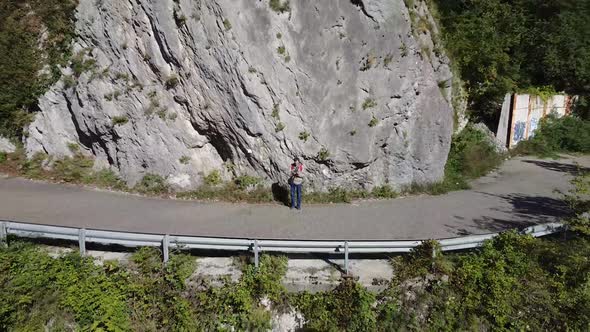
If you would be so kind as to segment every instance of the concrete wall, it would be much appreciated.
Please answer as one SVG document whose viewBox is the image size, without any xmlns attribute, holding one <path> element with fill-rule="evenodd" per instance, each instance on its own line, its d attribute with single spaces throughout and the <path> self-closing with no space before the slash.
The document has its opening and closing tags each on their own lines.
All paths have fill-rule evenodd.
<svg viewBox="0 0 590 332">
<path fill-rule="evenodd" d="M 540 123 L 541 119 L 550 114 L 554 114 L 560 117 L 570 114 L 572 105 L 573 97 L 565 95 L 555 95 L 544 100 L 540 97 L 526 94 L 507 94 L 503 103 L 502 110 L 496 137 L 510 148 L 514 148 L 520 141 L 525 140 L 533 136 Z"/>
</svg>

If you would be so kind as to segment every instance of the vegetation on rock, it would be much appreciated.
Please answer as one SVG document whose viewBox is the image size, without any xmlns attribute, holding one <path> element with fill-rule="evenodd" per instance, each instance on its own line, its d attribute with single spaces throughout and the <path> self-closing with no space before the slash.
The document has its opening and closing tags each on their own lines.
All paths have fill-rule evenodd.
<svg viewBox="0 0 590 332">
<path fill-rule="evenodd" d="M 38 99 L 49 87 L 61 77 L 59 66 L 66 66 L 71 52 L 71 43 L 74 36 L 74 12 L 77 4 L 77 0 L 33 0 L 29 1 L 4 1 L 0 7 L 0 87 L 0 135 L 11 137 L 21 137 L 24 126 L 30 122 L 32 110 L 36 104 Z M 47 36 L 43 37 L 46 30 Z"/>
</svg>

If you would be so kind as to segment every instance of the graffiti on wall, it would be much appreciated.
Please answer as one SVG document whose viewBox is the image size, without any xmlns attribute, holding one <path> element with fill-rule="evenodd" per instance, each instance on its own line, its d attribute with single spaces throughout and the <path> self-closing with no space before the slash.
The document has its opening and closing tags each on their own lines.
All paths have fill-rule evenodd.
<svg viewBox="0 0 590 332">
<path fill-rule="evenodd" d="M 511 148 L 515 146 L 521 141 L 532 137 L 540 124 L 542 118 L 550 114 L 554 114 L 559 117 L 567 115 L 571 112 L 571 108 L 574 98 L 566 95 L 554 95 L 544 100 L 539 97 L 530 95 L 507 95 L 504 102 L 498 127 L 497 138 Z"/>
<path fill-rule="evenodd" d="M 516 142 L 518 142 L 525 139 L 525 137 L 526 123 L 522 121 L 519 121 L 515 123 L 514 136 L 513 140 Z"/>
</svg>

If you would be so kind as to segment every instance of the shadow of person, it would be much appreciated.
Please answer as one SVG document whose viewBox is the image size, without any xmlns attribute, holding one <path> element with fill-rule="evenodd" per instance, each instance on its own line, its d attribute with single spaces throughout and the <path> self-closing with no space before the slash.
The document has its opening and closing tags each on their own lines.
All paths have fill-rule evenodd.
<svg viewBox="0 0 590 332">
<path fill-rule="evenodd" d="M 274 200 L 280 202 L 284 205 L 286 206 L 290 206 L 290 195 L 289 188 L 285 185 L 278 182 L 272 184 L 271 188 Z"/>
</svg>

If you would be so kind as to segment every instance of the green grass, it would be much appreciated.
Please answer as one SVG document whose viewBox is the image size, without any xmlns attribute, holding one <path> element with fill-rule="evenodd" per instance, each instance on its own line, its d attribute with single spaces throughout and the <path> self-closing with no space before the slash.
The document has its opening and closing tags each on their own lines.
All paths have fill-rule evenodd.
<svg viewBox="0 0 590 332">
<path fill-rule="evenodd" d="M 362 109 L 365 110 L 376 107 L 377 106 L 377 102 L 374 99 L 370 98 L 366 98 L 363 103 L 362 105 Z"/>
<path fill-rule="evenodd" d="M 165 88 L 169 90 L 175 88 L 180 82 L 179 78 L 175 75 L 172 75 L 166 79 L 165 82 Z"/>
<path fill-rule="evenodd" d="M 320 161 L 324 161 L 328 160 L 330 156 L 330 152 L 324 147 L 322 147 L 318 153 L 317 155 L 317 159 Z"/>
<path fill-rule="evenodd" d="M 280 132 L 284 130 L 286 126 L 285 125 L 283 122 L 279 122 L 275 127 L 275 132 Z"/>
<path fill-rule="evenodd" d="M 183 157 L 179 158 L 179 162 L 184 165 L 188 165 L 191 159 L 189 158 L 191 157 L 185 156 L 181 156 Z"/>
<path fill-rule="evenodd" d="M 204 183 L 209 186 L 214 186 L 218 185 L 222 183 L 222 180 L 220 172 L 217 170 L 215 170 L 211 172 L 206 176 L 204 178 Z"/>
<path fill-rule="evenodd" d="M 307 142 L 307 140 L 308 140 L 310 136 L 309 132 L 305 131 L 299 133 L 298 138 L 302 141 Z"/>
<path fill-rule="evenodd" d="M 144 194 L 157 195 L 161 195 L 166 194 L 170 192 L 170 188 L 166 182 L 164 178 L 156 174 L 148 173 L 138 182 L 134 188 L 134 190 L 140 193 Z"/>
<path fill-rule="evenodd" d="M 112 119 L 112 124 L 115 126 L 119 125 L 123 125 L 127 123 L 128 123 L 129 120 L 127 116 L 114 116 Z"/>
<path fill-rule="evenodd" d="M 368 124 L 369 127 L 374 127 L 378 125 L 379 121 L 374 115 L 373 115 L 369 123 Z"/>
<path fill-rule="evenodd" d="M 228 19 L 224 19 L 223 24 L 226 31 L 230 30 L 232 27 L 231 23 Z"/>
</svg>

